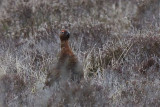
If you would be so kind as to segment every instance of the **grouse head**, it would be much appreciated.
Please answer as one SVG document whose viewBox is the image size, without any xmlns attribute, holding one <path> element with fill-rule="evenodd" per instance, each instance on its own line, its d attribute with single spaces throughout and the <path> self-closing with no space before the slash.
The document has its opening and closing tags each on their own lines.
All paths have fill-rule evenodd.
<svg viewBox="0 0 160 107">
<path fill-rule="evenodd" d="M 60 36 L 61 41 L 65 41 L 69 39 L 70 35 L 70 34 L 67 30 L 63 29 L 63 31 L 62 29 L 59 36 Z"/>
</svg>

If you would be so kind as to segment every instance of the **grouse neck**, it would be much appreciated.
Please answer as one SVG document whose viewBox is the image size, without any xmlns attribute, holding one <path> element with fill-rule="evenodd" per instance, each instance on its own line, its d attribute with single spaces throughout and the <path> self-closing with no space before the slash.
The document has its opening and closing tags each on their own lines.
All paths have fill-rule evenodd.
<svg viewBox="0 0 160 107">
<path fill-rule="evenodd" d="M 68 40 L 63 40 L 65 41 L 61 41 L 61 47 L 62 51 L 64 49 L 70 49 L 69 45 Z"/>
</svg>

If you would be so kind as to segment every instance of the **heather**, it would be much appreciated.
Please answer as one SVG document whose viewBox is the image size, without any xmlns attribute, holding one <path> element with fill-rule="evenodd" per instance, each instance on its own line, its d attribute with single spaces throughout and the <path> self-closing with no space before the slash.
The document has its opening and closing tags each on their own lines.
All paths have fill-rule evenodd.
<svg viewBox="0 0 160 107">
<path fill-rule="evenodd" d="M 160 52 L 160 1 L 158 0 L 106 0 L 81 0 L 77 1 L 73 0 L 37 0 L 0 0 L 0 106 L 5 107 L 15 107 L 19 106 L 28 107 L 59 107 L 63 106 L 70 107 L 85 107 L 118 106 L 122 107 L 127 106 L 154 106 L 158 107 L 160 104 Z M 67 82 L 62 80 L 58 83 L 55 82 L 52 87 L 43 89 L 48 70 L 54 66 L 57 62 L 60 49 L 60 41 L 58 35 L 61 29 L 66 29 L 70 31 L 71 35 L 69 42 L 73 51 L 83 66 L 85 80 L 79 84 L 72 82 Z"/>
</svg>

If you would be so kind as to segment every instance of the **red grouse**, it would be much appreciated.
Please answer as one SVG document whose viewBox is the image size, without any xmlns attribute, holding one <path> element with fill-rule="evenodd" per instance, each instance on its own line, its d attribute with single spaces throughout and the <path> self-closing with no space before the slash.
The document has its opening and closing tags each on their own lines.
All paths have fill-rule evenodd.
<svg viewBox="0 0 160 107">
<path fill-rule="evenodd" d="M 72 80 L 77 82 L 81 82 L 80 81 L 84 76 L 83 72 L 82 67 L 79 63 L 77 58 L 74 54 L 69 46 L 69 44 L 68 40 L 70 36 L 70 33 L 66 30 L 61 30 L 59 37 L 60 37 L 61 43 L 61 50 L 57 65 L 56 64 L 55 68 L 48 73 L 47 78 L 45 84 L 47 86 L 51 86 L 53 82 L 59 80 L 59 79 Z"/>
</svg>

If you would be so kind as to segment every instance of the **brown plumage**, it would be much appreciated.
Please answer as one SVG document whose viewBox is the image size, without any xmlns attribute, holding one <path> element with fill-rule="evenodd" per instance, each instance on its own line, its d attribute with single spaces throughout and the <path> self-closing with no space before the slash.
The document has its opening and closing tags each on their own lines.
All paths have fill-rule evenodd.
<svg viewBox="0 0 160 107">
<path fill-rule="evenodd" d="M 72 80 L 78 82 L 82 79 L 84 75 L 83 74 L 82 66 L 79 63 L 77 58 L 73 53 L 70 47 L 69 46 L 68 40 L 70 36 L 70 33 L 66 30 L 61 30 L 59 37 L 60 37 L 61 43 L 61 51 L 59 57 L 58 62 L 55 68 L 48 73 L 46 82 L 45 83 L 46 86 L 51 86 L 53 82 L 58 80 L 61 79 L 68 80 Z"/>
</svg>

